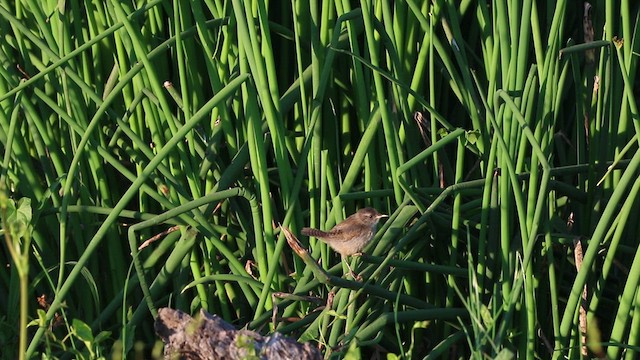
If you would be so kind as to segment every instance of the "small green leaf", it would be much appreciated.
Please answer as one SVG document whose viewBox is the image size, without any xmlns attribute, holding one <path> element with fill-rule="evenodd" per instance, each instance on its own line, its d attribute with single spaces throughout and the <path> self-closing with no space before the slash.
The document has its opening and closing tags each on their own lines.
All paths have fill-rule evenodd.
<svg viewBox="0 0 640 360">
<path fill-rule="evenodd" d="M 422 321 L 415 321 L 412 327 L 412 330 L 421 329 L 428 329 L 430 325 L 430 321 L 428 320 L 424 320 Z"/>
<path fill-rule="evenodd" d="M 514 359 L 514 353 L 510 350 L 506 348 L 503 348 L 497 355 L 494 359 L 495 360 L 509 360 Z"/>
<path fill-rule="evenodd" d="M 24 224 L 28 224 L 31 222 L 32 218 L 32 214 L 31 199 L 29 198 L 21 198 L 18 203 L 17 211 L 16 212 L 17 220 L 26 223 Z"/>
<path fill-rule="evenodd" d="M 471 144 L 476 144 L 478 140 L 480 137 L 480 132 L 476 130 L 477 131 L 469 131 L 465 133 L 465 137 L 467 141 Z"/>
<path fill-rule="evenodd" d="M 327 311 L 327 314 L 343 320 L 346 320 L 347 318 L 344 314 L 340 314 L 338 313 L 334 310 L 331 310 Z"/>
<path fill-rule="evenodd" d="M 85 323 L 78 319 L 73 319 L 72 324 L 75 334 L 79 339 L 86 343 L 92 343 L 94 339 L 91 328 Z"/>
<path fill-rule="evenodd" d="M 490 311 L 486 305 L 482 304 L 480 311 L 480 314 L 485 328 L 491 328 L 493 325 L 494 320 L 493 319 Z"/>
<path fill-rule="evenodd" d="M 7 205 L 6 214 L 6 225 L 8 228 L 11 235 L 17 239 L 22 238 L 27 231 L 32 219 L 31 199 L 27 198 L 23 198 L 19 200 L 17 209 L 14 201 L 9 198 L 6 204 Z"/>
<path fill-rule="evenodd" d="M 95 343 L 93 344 L 98 344 L 110 338 L 110 337 L 112 333 L 111 331 L 102 331 L 97 335 L 96 335 L 93 342 Z"/>
<path fill-rule="evenodd" d="M 27 327 L 36 326 L 43 326 L 46 322 L 46 312 L 42 309 L 37 309 L 37 313 L 38 317 L 34 319 L 27 324 Z"/>
</svg>

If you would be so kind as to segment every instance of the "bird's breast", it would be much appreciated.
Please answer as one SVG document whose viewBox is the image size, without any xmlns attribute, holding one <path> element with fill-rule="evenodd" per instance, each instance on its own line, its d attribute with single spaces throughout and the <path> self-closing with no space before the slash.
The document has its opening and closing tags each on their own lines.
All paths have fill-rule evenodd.
<svg viewBox="0 0 640 360">
<path fill-rule="evenodd" d="M 343 240 L 337 240 L 333 239 L 328 241 L 327 239 L 323 239 L 335 250 L 339 253 L 344 256 L 349 256 L 361 252 L 364 247 L 368 244 L 374 235 L 373 231 L 369 231 L 353 236 L 349 237 Z"/>
</svg>

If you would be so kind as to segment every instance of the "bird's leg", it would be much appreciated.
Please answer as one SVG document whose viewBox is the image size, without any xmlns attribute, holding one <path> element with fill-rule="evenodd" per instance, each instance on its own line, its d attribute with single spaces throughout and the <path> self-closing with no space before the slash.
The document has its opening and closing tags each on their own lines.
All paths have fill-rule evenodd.
<svg viewBox="0 0 640 360">
<path fill-rule="evenodd" d="M 346 265 L 349 270 L 349 272 L 353 279 L 357 281 L 362 281 L 362 277 L 358 274 L 354 272 L 351 268 L 349 264 L 346 256 L 342 256 L 342 260 Z"/>
</svg>

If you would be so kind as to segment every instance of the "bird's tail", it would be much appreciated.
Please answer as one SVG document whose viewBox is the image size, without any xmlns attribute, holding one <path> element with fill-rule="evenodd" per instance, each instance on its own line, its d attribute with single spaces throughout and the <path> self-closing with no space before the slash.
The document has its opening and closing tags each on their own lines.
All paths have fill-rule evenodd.
<svg viewBox="0 0 640 360">
<path fill-rule="evenodd" d="M 306 236 L 310 236 L 319 238 L 323 238 L 328 236 L 328 233 L 317 229 L 305 227 L 301 229 L 301 233 Z"/>
</svg>

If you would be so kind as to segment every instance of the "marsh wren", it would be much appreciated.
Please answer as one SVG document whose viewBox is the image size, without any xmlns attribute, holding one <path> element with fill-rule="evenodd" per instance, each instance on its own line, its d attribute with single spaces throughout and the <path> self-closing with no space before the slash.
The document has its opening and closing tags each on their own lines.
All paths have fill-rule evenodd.
<svg viewBox="0 0 640 360">
<path fill-rule="evenodd" d="M 340 254 L 342 259 L 347 266 L 353 278 L 357 279 L 361 277 L 353 272 L 345 258 L 355 254 L 359 254 L 362 250 L 372 239 L 375 233 L 376 226 L 380 219 L 389 216 L 380 213 L 374 208 L 367 207 L 362 209 L 348 217 L 346 220 L 338 224 L 328 231 L 324 231 L 312 228 L 305 227 L 300 231 L 303 235 L 315 237 L 328 244 L 337 252 Z"/>
</svg>

